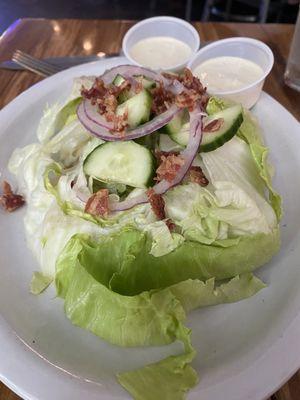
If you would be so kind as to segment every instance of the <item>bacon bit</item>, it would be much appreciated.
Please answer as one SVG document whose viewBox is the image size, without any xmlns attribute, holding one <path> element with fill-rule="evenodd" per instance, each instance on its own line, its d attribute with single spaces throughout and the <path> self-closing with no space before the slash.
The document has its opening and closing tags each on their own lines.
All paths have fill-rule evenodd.
<svg viewBox="0 0 300 400">
<path fill-rule="evenodd" d="M 130 89 L 131 85 L 129 81 L 125 80 L 120 86 L 116 86 L 112 84 L 107 86 L 104 83 L 100 78 L 96 78 L 92 88 L 88 90 L 82 87 L 81 93 L 83 97 L 91 101 L 92 104 L 98 106 L 98 110 L 100 114 L 105 116 L 106 120 L 109 122 L 113 122 L 114 126 L 114 131 L 124 133 L 124 132 L 128 125 L 128 112 L 126 112 L 120 116 L 115 115 L 118 104 L 117 99 L 121 92 L 125 91 Z"/>
<path fill-rule="evenodd" d="M 203 132 L 214 132 L 219 130 L 223 124 L 224 123 L 224 119 L 222 118 L 217 119 L 213 120 L 203 127 Z"/>
<path fill-rule="evenodd" d="M 4 181 L 2 187 L 3 185 L 3 195 L 0 195 L 0 205 L 6 210 L 4 211 L 12 212 L 24 205 L 25 203 L 24 197 L 20 195 L 16 194 L 14 194 L 9 183 L 6 181 Z"/>
<path fill-rule="evenodd" d="M 170 232 L 173 232 L 175 230 L 176 226 L 174 222 L 170 219 L 167 219 L 165 222 Z"/>
<path fill-rule="evenodd" d="M 83 85 L 81 89 L 81 94 L 83 97 L 91 100 L 93 104 L 95 104 L 97 99 L 105 95 L 107 91 L 106 87 L 105 87 L 104 83 L 101 79 L 97 78 L 96 78 L 94 83 L 92 87 L 90 89 L 86 89 Z"/>
<path fill-rule="evenodd" d="M 200 78 L 195 77 L 189 69 L 185 68 L 183 74 L 176 78 L 182 83 L 185 88 L 185 91 L 176 96 L 175 102 L 178 107 L 183 108 L 187 107 L 192 112 L 194 105 L 196 101 L 199 101 L 202 108 L 205 109 L 209 98 L 208 94 L 206 92 L 206 88 L 204 88 L 199 79 Z"/>
<path fill-rule="evenodd" d="M 176 155 L 176 156 L 180 153 L 178 152 L 172 151 L 168 152 L 166 151 L 162 151 L 156 150 L 155 152 L 155 156 L 158 162 L 158 164 L 161 164 L 162 160 L 162 158 L 160 157 L 164 156 L 166 157 L 170 155 Z"/>
<path fill-rule="evenodd" d="M 131 86 L 130 82 L 128 80 L 124 80 L 121 84 L 122 85 L 116 86 L 114 84 L 113 88 L 118 95 L 125 90 L 129 90 Z"/>
<path fill-rule="evenodd" d="M 161 158 L 161 163 L 157 169 L 156 171 L 157 175 L 156 180 L 160 181 L 164 179 L 171 183 L 176 176 L 181 167 L 183 166 L 185 162 L 182 156 L 180 155 L 171 154 L 167 156 L 161 155 L 160 160 Z"/>
<path fill-rule="evenodd" d="M 153 98 L 151 111 L 156 115 L 158 115 L 166 111 L 174 102 L 174 95 L 170 92 L 166 90 L 161 82 L 160 83 L 156 85 L 156 87 L 151 90 L 152 98 Z"/>
<path fill-rule="evenodd" d="M 192 74 L 191 70 L 187 68 L 185 68 L 183 73 L 181 76 L 181 82 L 187 89 L 192 90 L 200 94 L 205 94 L 206 90 L 203 86 L 199 79 L 200 78 L 198 78 Z"/>
<path fill-rule="evenodd" d="M 192 166 L 189 171 L 189 179 L 191 182 L 199 184 L 201 186 L 207 186 L 209 183 L 208 179 L 205 176 L 200 166 Z"/>
<path fill-rule="evenodd" d="M 164 211 L 165 204 L 164 200 L 162 196 L 163 195 L 156 194 L 152 188 L 150 188 L 147 192 L 148 199 L 154 213 L 157 217 L 160 221 L 161 220 L 165 219 L 165 209 Z"/>
<path fill-rule="evenodd" d="M 85 212 L 95 216 L 106 216 L 108 215 L 109 207 L 109 193 L 108 189 L 100 189 L 100 190 L 91 196 L 88 200 L 85 207 Z"/>
<path fill-rule="evenodd" d="M 162 72 L 162 75 L 166 78 L 173 81 L 173 80 L 178 79 L 179 81 L 179 75 L 174 73 Z"/>
<path fill-rule="evenodd" d="M 142 79 L 136 79 L 132 78 L 134 79 L 133 89 L 136 94 L 140 93 L 143 89 L 143 86 Z"/>
<path fill-rule="evenodd" d="M 201 94 L 193 90 L 187 90 L 189 91 L 184 91 L 176 96 L 175 101 L 176 105 L 180 108 L 188 108 L 190 112 L 191 111 L 193 110 L 195 103 L 199 100 L 201 100 Z"/>
<path fill-rule="evenodd" d="M 116 115 L 113 113 L 107 114 L 106 118 L 108 122 L 113 122 L 114 126 L 113 130 L 110 132 L 114 133 L 117 132 L 121 134 L 121 135 L 125 135 L 125 130 L 128 126 L 128 110 L 124 110 L 126 111 L 121 115 Z"/>
</svg>

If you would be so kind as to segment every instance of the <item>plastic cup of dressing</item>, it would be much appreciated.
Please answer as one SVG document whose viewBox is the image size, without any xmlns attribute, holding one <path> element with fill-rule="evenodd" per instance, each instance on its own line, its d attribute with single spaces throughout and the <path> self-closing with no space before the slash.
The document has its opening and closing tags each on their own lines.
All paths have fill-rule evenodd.
<svg viewBox="0 0 300 400">
<path fill-rule="evenodd" d="M 274 62 L 274 57 L 270 48 L 261 41 L 249 38 L 237 37 L 217 41 L 201 49 L 188 64 L 194 75 L 196 75 L 207 89 L 208 93 L 216 96 L 230 99 L 242 104 L 246 108 L 252 108 L 258 100 L 262 90 L 265 79 L 270 72 Z"/>
<path fill-rule="evenodd" d="M 191 24 L 179 18 L 161 16 L 143 20 L 132 27 L 125 35 L 123 39 L 122 48 L 123 52 L 128 60 L 133 64 L 150 68 L 154 70 L 162 70 L 176 72 L 182 70 L 196 53 L 200 45 L 200 41 L 199 34 Z"/>
</svg>

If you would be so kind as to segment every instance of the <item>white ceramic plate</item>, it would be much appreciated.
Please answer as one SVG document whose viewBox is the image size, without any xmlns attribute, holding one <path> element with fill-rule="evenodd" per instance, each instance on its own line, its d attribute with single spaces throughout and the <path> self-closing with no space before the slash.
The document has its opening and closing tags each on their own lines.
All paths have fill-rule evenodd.
<svg viewBox="0 0 300 400">
<path fill-rule="evenodd" d="M 264 279 L 268 287 L 255 296 L 239 303 L 216 306 L 196 311 L 189 316 L 188 322 L 193 331 L 192 340 L 199 354 L 193 364 L 200 376 L 200 384 L 188 394 L 189 400 L 262 400 L 272 393 L 300 367 L 300 244 L 300 214 L 298 210 L 300 195 L 300 124 L 279 104 L 264 92 L 253 112 L 259 119 L 277 171 L 275 185 L 283 196 L 285 215 L 282 224 L 282 250 L 273 260 L 258 271 L 258 275 Z M 111 345 L 84 330 L 74 327 L 66 318 L 63 311 L 63 300 L 55 298 L 54 288 L 50 288 L 45 294 L 36 297 L 29 294 L 28 288 L 32 273 L 38 266 L 26 246 L 22 220 L 24 208 L 10 215 L 0 212 L 0 379 L 26 400 L 79 400 L 114 399 L 123 400 L 131 398 L 117 383 L 114 376 L 116 372 L 144 365 L 170 354 L 178 348 L 176 344 L 161 348 L 126 349 Z M 44 80 L 23 93 L 0 112 L 0 169 L 7 178 L 6 164 L 13 149 L 36 140 L 35 131 L 45 105 L 64 98 L 71 88 L 73 77 L 85 74 L 101 74 L 106 68 L 126 62 L 123 57 L 75 67 Z"/>
</svg>

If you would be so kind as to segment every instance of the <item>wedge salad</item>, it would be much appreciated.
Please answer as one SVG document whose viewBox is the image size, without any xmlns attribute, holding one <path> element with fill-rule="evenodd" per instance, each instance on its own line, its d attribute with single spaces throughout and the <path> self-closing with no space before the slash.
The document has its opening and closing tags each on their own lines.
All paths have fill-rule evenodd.
<svg viewBox="0 0 300 400">
<path fill-rule="evenodd" d="M 184 324 L 187 313 L 195 308 L 238 301 L 254 295 L 266 285 L 251 272 L 271 259 L 280 247 L 279 224 L 282 203 L 271 182 L 272 169 L 268 162 L 268 154 L 258 125 L 253 116 L 239 105 L 209 96 L 199 80 L 187 69 L 178 75 L 154 72 L 141 67 L 122 65 L 106 71 L 102 76 L 76 78 L 71 92 L 65 103 L 48 105 L 40 122 L 37 133 L 38 142 L 15 150 L 9 162 L 9 170 L 17 177 L 18 189 L 27 204 L 24 222 L 28 246 L 37 259 L 42 271 L 34 273 L 30 289 L 33 294 L 41 293 L 53 280 L 58 296 L 64 299 L 65 312 L 71 322 L 118 346 L 150 346 L 165 345 L 177 340 L 183 343 L 182 353 L 132 371 L 123 371 L 117 374 L 118 381 L 134 398 L 139 400 L 182 399 L 187 391 L 197 384 L 198 376 L 191 363 L 196 354 L 190 339 L 190 331 Z"/>
</svg>

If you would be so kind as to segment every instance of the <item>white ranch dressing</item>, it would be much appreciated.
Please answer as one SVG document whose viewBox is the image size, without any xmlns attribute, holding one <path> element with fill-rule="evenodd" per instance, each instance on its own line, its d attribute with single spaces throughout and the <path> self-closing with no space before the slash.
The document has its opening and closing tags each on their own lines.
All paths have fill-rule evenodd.
<svg viewBox="0 0 300 400">
<path fill-rule="evenodd" d="M 167 69 L 173 67 L 182 63 L 186 62 L 191 55 L 192 51 L 190 47 L 185 43 L 172 37 L 159 36 L 157 37 L 151 37 L 140 40 L 132 46 L 129 52 L 131 56 L 135 61 L 144 66 L 155 69 L 160 69 L 158 68 Z"/>
<path fill-rule="evenodd" d="M 197 66 L 192 72 L 199 78 L 203 85 L 207 87 L 209 92 L 222 92 L 236 90 L 240 89 L 253 83 L 262 77 L 264 73 L 261 67 L 255 63 L 249 60 L 243 58 L 237 57 L 223 56 L 209 59 Z"/>
</svg>

